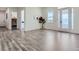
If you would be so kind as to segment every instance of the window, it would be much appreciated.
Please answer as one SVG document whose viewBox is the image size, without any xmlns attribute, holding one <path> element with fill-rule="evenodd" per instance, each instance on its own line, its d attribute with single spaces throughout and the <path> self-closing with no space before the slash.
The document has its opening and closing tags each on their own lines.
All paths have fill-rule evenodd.
<svg viewBox="0 0 79 59">
<path fill-rule="evenodd" d="M 59 22 L 58 20 L 59 24 L 58 27 L 62 28 L 63 29 L 70 29 L 68 30 L 73 29 L 73 8 L 62 8 L 64 9 L 60 9 L 58 12 L 58 18 Z"/>
<path fill-rule="evenodd" d="M 53 21 L 53 14 L 52 10 L 48 10 L 48 22 Z"/>
<path fill-rule="evenodd" d="M 62 10 L 61 18 L 62 24 L 61 22 L 62 28 L 69 28 L 69 16 L 68 9 L 63 9 L 65 10 Z"/>
</svg>

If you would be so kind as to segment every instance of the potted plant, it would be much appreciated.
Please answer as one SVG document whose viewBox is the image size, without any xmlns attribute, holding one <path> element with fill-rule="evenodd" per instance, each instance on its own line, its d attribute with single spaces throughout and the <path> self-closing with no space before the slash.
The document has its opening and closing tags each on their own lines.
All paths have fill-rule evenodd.
<svg viewBox="0 0 79 59">
<path fill-rule="evenodd" d="M 41 29 L 44 29 L 44 25 L 46 22 L 46 21 L 43 17 L 39 16 L 41 17 L 37 17 L 37 19 L 42 26 L 41 25 Z"/>
</svg>

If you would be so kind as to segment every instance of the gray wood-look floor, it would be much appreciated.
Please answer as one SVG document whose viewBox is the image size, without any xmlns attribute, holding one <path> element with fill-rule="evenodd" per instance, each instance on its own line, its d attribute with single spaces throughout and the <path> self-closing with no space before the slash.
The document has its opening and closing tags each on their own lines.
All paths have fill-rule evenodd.
<svg viewBox="0 0 79 59">
<path fill-rule="evenodd" d="M 71 34 L 67 33 L 59 32 L 48 30 L 33 30 L 35 31 L 22 32 L 18 30 L 11 31 L 7 30 L 3 30 L 2 32 L 0 29 L 0 51 L 78 51 L 79 49 L 79 35 Z"/>
</svg>

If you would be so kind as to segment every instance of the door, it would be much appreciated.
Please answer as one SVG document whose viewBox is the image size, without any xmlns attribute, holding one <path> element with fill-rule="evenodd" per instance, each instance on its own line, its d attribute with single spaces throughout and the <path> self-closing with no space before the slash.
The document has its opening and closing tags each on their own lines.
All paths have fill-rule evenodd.
<svg viewBox="0 0 79 59">
<path fill-rule="evenodd" d="M 24 10 L 25 9 L 21 10 L 21 31 L 24 31 Z"/>
<path fill-rule="evenodd" d="M 5 11 L 0 11 L 0 26 L 5 26 Z"/>
<path fill-rule="evenodd" d="M 72 28 L 72 24 L 71 15 L 71 9 L 69 8 L 62 8 L 64 9 L 60 9 L 60 28 L 63 30 L 70 30 Z"/>
</svg>

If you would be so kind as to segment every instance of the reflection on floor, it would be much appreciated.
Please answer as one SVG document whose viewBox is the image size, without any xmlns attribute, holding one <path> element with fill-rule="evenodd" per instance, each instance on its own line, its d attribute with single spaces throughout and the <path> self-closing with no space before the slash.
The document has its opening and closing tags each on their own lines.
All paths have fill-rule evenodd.
<svg viewBox="0 0 79 59">
<path fill-rule="evenodd" d="M 7 31 L 0 31 L 0 50 L 3 51 L 75 51 L 79 50 L 79 35 L 72 34 L 59 32 L 48 30 L 37 30 L 25 32 L 22 32 L 18 30 L 11 31 L 5 30 Z"/>
</svg>

